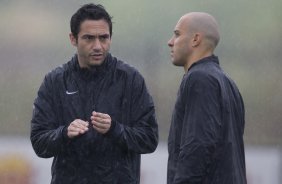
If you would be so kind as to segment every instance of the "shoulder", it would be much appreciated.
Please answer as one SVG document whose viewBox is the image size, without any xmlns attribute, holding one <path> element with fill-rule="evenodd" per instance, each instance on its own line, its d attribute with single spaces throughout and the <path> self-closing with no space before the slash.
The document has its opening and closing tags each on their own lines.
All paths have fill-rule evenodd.
<svg viewBox="0 0 282 184">
<path fill-rule="evenodd" d="M 205 71 L 207 70 L 203 70 L 199 69 L 201 70 L 195 69 L 197 70 L 192 70 L 185 74 L 184 78 L 182 79 L 186 81 L 184 82 L 190 82 L 188 83 L 194 82 L 192 83 L 197 82 L 203 82 L 208 81 L 212 79 L 215 79 L 215 77 L 212 73 Z"/>
<path fill-rule="evenodd" d="M 116 67 L 117 65 L 116 69 L 122 71 L 126 72 L 127 73 L 134 73 L 138 72 L 136 68 L 135 68 L 131 65 L 126 62 L 121 60 L 114 57 L 113 57 L 115 61 L 116 59 Z"/>
<path fill-rule="evenodd" d="M 193 81 L 204 81 L 209 82 L 212 80 L 221 80 L 219 79 L 225 76 L 225 75 L 218 63 L 211 61 L 207 60 L 203 60 L 203 62 L 200 62 L 190 69 L 187 73 L 187 78 L 188 78 Z"/>
<path fill-rule="evenodd" d="M 220 79 L 220 78 L 216 70 L 199 67 L 196 67 L 186 73 L 183 79 L 182 84 L 185 89 L 190 88 L 196 89 L 209 90 L 213 88 L 213 89 L 217 89 L 219 87 Z"/>
<path fill-rule="evenodd" d="M 46 74 L 44 80 L 45 82 L 52 83 L 60 81 L 61 81 L 65 80 L 63 79 L 64 77 L 67 73 L 71 73 L 71 69 L 72 61 L 70 61 L 68 62 L 63 64 L 53 69 Z"/>
<path fill-rule="evenodd" d="M 62 66 L 59 66 L 52 70 L 48 72 L 45 76 L 45 80 L 52 81 L 53 81 L 61 77 L 62 75 L 63 77 L 64 70 L 65 72 L 64 65 L 60 65 Z"/>
<path fill-rule="evenodd" d="M 116 71 L 121 74 L 124 75 L 126 75 L 126 77 L 134 79 L 134 78 L 137 79 L 135 78 L 142 80 L 143 80 L 143 76 L 141 74 L 136 68 L 129 64 L 124 61 L 118 59 L 114 57 L 113 56 L 113 60 L 115 60 L 116 66 Z"/>
</svg>

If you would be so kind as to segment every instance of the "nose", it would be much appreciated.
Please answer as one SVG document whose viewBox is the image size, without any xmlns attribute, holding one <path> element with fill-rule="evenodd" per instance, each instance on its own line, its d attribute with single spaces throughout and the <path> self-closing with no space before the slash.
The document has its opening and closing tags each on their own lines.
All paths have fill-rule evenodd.
<svg viewBox="0 0 282 184">
<path fill-rule="evenodd" d="M 168 45 L 169 47 L 173 47 L 173 39 L 172 37 L 169 41 L 168 39 Z"/>
<path fill-rule="evenodd" d="M 102 48 L 102 47 L 101 43 L 99 39 L 95 39 L 93 43 L 93 50 L 98 50 L 99 52 Z"/>
</svg>

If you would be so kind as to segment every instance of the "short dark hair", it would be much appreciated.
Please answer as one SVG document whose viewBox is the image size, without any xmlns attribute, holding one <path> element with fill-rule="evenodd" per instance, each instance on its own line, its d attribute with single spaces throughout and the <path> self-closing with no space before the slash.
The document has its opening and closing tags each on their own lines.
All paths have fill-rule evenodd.
<svg viewBox="0 0 282 184">
<path fill-rule="evenodd" d="M 71 31 L 76 39 L 80 30 L 80 26 L 83 21 L 88 20 L 99 20 L 103 19 L 107 22 L 109 26 L 110 36 L 112 36 L 112 18 L 105 9 L 102 5 L 98 4 L 98 5 L 91 3 L 90 4 L 86 4 L 79 8 L 75 14 L 71 17 L 70 24 Z"/>
</svg>

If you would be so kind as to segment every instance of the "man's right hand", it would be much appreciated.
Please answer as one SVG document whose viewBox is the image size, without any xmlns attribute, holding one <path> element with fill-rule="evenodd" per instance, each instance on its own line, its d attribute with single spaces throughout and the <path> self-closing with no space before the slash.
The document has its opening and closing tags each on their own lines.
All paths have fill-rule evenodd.
<svg viewBox="0 0 282 184">
<path fill-rule="evenodd" d="M 79 135 L 83 134 L 89 130 L 88 128 L 89 124 L 89 122 L 78 119 L 77 119 L 70 123 L 70 124 L 67 129 L 67 134 L 69 138 L 73 138 Z"/>
</svg>

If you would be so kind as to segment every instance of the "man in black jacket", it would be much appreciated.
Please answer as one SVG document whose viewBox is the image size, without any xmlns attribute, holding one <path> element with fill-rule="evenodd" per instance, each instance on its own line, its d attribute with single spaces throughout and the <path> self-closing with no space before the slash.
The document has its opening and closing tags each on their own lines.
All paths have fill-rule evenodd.
<svg viewBox="0 0 282 184">
<path fill-rule="evenodd" d="M 213 52 L 219 41 L 219 35 L 217 23 L 213 17 L 206 13 L 196 12 L 192 12 L 187 14 L 180 18 L 175 28 L 173 37 L 169 40 L 168 44 L 171 49 L 171 57 L 174 65 L 184 67 L 185 73 L 180 86 L 172 118 L 171 126 L 168 141 L 168 149 L 169 153 L 167 179 L 167 184 L 246 184 L 246 175 L 244 149 L 243 137 L 245 120 L 244 119 L 244 105 L 240 93 L 235 84 L 223 71 L 220 67 L 218 59 Z"/>
<path fill-rule="evenodd" d="M 52 167 L 52 184 L 136 184 L 140 182 L 140 154 L 151 153 L 156 149 L 158 142 L 158 130 L 152 98 L 148 92 L 143 78 L 138 71 L 112 56 L 109 52 L 111 42 L 112 30 L 111 18 L 102 5 L 86 4 L 79 9 L 71 18 L 71 31 L 70 38 L 71 42 L 77 49 L 77 54 L 68 62 L 61 67 L 57 68 L 46 75 L 34 103 L 34 108 L 31 123 L 31 139 L 32 145 L 37 155 L 44 158 L 54 157 Z"/>
</svg>

